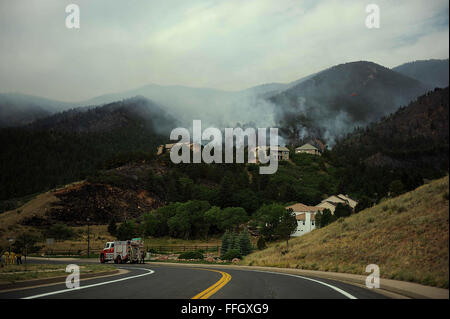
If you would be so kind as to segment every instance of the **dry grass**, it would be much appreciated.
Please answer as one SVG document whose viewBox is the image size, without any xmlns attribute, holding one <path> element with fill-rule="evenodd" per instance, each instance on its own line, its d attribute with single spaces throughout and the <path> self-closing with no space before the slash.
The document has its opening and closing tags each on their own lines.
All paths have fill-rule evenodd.
<svg viewBox="0 0 450 319">
<path fill-rule="evenodd" d="M 381 277 L 416 282 L 428 285 L 448 288 L 449 268 L 449 180 L 448 176 L 420 187 L 413 191 L 383 202 L 346 219 L 341 219 L 327 226 L 290 241 L 290 250 L 286 251 L 286 243 L 275 243 L 265 250 L 256 252 L 246 257 L 241 263 L 249 265 L 271 266 L 361 274 L 365 274 L 365 267 L 369 264 L 377 264 L 380 268 Z"/>
<path fill-rule="evenodd" d="M 20 225 L 21 220 L 35 216 L 42 216 L 52 208 L 59 200 L 54 194 L 56 192 L 63 189 L 75 186 L 83 182 L 84 181 L 68 184 L 60 188 L 51 190 L 47 192 L 38 195 L 16 209 L 0 214 L 0 246 L 4 247 L 8 246 L 7 238 L 14 237 L 23 232 L 30 231 L 35 232 L 38 230 L 34 227 L 31 227 Z"/>
<path fill-rule="evenodd" d="M 50 191 L 37 196 L 19 208 L 0 214 L 0 246 L 6 247 L 8 245 L 7 238 L 10 237 L 14 237 L 18 234 L 35 228 L 24 226 L 19 223 L 22 219 L 34 216 L 42 216 L 50 209 L 52 204 L 59 200 Z"/>
<path fill-rule="evenodd" d="M 52 277 L 67 276 L 68 274 L 65 270 L 67 265 L 45 264 L 34 265 L 30 264 L 31 265 L 8 265 L 0 268 L 0 284 L 11 283 L 18 281 L 48 278 Z M 109 265 L 85 264 L 87 265 L 80 265 L 80 274 L 96 273 L 114 270 L 115 266 Z"/>
</svg>

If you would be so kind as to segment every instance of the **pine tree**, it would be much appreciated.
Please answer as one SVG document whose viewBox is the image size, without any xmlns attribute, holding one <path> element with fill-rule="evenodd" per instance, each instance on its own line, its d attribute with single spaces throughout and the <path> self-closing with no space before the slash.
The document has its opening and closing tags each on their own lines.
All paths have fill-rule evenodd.
<svg viewBox="0 0 450 319">
<path fill-rule="evenodd" d="M 115 236 L 117 231 L 117 226 L 114 218 L 110 220 L 109 224 L 107 229 L 109 233 L 113 236 Z"/>
<path fill-rule="evenodd" d="M 266 244 L 265 239 L 263 236 L 259 236 L 257 243 L 257 246 L 259 250 L 262 250 L 266 248 Z"/>
<path fill-rule="evenodd" d="M 244 231 L 240 233 L 239 238 L 239 242 L 241 254 L 244 256 L 249 254 L 252 250 L 253 249 L 248 231 Z"/>
<path fill-rule="evenodd" d="M 232 233 L 232 242 L 231 249 L 238 251 L 242 254 L 240 244 L 239 238 L 239 234 L 237 233 Z"/>
<path fill-rule="evenodd" d="M 231 237 L 229 232 L 228 231 L 223 235 L 222 239 L 221 250 L 221 255 L 222 255 L 226 254 L 230 247 L 231 241 Z"/>
</svg>

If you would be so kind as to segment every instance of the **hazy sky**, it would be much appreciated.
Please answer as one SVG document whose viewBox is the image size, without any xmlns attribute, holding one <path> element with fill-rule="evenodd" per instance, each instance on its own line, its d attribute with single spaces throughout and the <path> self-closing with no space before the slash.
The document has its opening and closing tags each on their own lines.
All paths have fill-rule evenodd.
<svg viewBox="0 0 450 319">
<path fill-rule="evenodd" d="M 164 85 L 183 85 L 197 87 L 209 87 L 227 90 L 237 90 L 268 82 L 289 82 L 336 64 L 359 60 L 368 60 L 390 67 L 412 60 L 434 58 L 449 58 L 449 0 L 305 0 L 209 0 L 126 0 L 0 0 L 0 92 L 19 92 L 67 101 L 78 101 L 107 93 L 124 91 L 152 83 Z M 67 29 L 65 25 L 65 7 L 71 3 L 79 4 L 81 14 L 81 29 Z M 381 10 L 381 29 L 368 29 L 365 25 L 366 13 L 365 8 L 368 3 L 377 3 Z"/>
</svg>

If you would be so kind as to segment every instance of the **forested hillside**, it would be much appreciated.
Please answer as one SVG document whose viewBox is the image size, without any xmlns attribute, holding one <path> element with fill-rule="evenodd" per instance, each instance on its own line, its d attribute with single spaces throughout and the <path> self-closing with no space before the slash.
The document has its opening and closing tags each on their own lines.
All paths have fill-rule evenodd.
<svg viewBox="0 0 450 319">
<path fill-rule="evenodd" d="M 338 141 L 331 154 L 335 164 L 346 168 L 340 179 L 340 191 L 355 192 L 377 198 L 381 198 L 389 192 L 390 183 L 395 180 L 401 181 L 406 190 L 410 190 L 422 184 L 425 179 L 432 179 L 440 177 L 448 172 L 449 162 L 448 152 L 449 148 L 449 87 L 445 89 L 437 89 L 422 96 L 405 107 L 403 107 L 393 114 L 366 128 L 359 128 L 344 138 Z"/>
<path fill-rule="evenodd" d="M 413 99 L 425 93 L 429 89 L 427 85 L 422 83 L 417 80 L 391 70 L 375 63 L 363 61 L 357 61 L 338 65 L 323 71 L 270 98 L 270 102 L 276 105 L 278 127 L 288 144 L 298 145 L 299 141 L 306 136 L 310 138 L 320 138 L 331 145 L 336 138 L 352 131 L 355 126 L 364 126 L 394 111 L 399 107 L 408 103 Z"/>
<path fill-rule="evenodd" d="M 158 144 L 167 139 L 168 134 L 166 130 L 174 121 L 165 115 L 159 108 L 149 101 L 141 98 L 135 98 L 87 110 L 81 109 L 66 111 L 19 128 L 6 128 L 0 130 L 0 140 L 2 147 L 0 162 L 2 169 L 0 176 L 0 199 L 9 199 L 43 191 L 56 186 L 82 179 L 93 174 L 107 162 L 123 153 L 134 153 L 144 152 L 152 155 Z"/>
</svg>

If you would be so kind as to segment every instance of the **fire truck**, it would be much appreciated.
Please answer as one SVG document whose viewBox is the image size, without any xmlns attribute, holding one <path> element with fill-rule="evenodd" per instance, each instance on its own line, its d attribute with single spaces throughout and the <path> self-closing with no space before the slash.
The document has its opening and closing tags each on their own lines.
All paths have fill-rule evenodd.
<svg viewBox="0 0 450 319">
<path fill-rule="evenodd" d="M 103 263 L 110 261 L 114 261 L 114 263 L 118 264 L 130 262 L 131 263 L 136 263 L 140 261 L 140 257 L 144 250 L 144 241 L 140 238 L 132 238 L 134 239 L 123 241 L 106 242 L 104 248 L 100 254 L 100 262 Z"/>
</svg>

